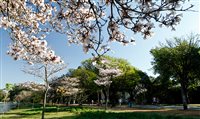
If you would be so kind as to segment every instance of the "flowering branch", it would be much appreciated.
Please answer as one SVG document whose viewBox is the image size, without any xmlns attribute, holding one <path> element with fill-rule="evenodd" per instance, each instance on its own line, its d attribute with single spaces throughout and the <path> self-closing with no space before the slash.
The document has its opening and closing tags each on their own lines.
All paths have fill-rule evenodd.
<svg viewBox="0 0 200 119">
<path fill-rule="evenodd" d="M 153 35 L 153 28 L 155 28 L 155 24 L 158 23 L 160 27 L 165 26 L 175 30 L 175 26 L 179 24 L 182 16 L 181 12 L 186 11 L 191 11 L 192 5 L 185 7 L 180 6 L 188 0 L 163 0 L 159 1 L 151 0 L 102 0 L 98 1 L 86 0 L 51 0 L 47 1 L 43 0 L 19 0 L 15 1 L 5 0 L 0 0 L 0 28 L 3 28 L 9 32 L 13 42 L 10 47 L 11 50 L 7 53 L 15 59 L 32 60 L 37 55 L 44 57 L 48 62 L 57 63 L 62 62 L 59 56 L 55 55 L 53 51 L 48 47 L 45 38 L 48 33 L 53 31 L 68 35 L 67 36 L 69 43 L 82 44 L 84 52 L 93 51 L 93 55 L 101 56 L 110 50 L 109 44 L 114 41 L 119 42 L 125 45 L 131 43 L 135 43 L 135 40 L 127 37 L 123 30 L 127 29 L 135 33 L 140 33 L 145 39 Z M 103 32 L 104 28 L 108 31 Z"/>
</svg>

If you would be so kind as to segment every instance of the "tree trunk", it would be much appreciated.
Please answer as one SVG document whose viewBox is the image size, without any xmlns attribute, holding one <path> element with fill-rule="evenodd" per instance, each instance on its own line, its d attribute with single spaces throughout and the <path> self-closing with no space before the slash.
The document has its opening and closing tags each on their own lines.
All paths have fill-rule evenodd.
<svg viewBox="0 0 200 119">
<path fill-rule="evenodd" d="M 105 99 L 106 102 L 105 103 L 105 110 L 107 110 L 109 98 L 109 87 L 111 86 L 108 86 L 107 88 L 106 86 L 105 95 L 106 93 L 105 97 L 106 101 Z"/>
<path fill-rule="evenodd" d="M 124 89 L 122 92 L 122 103 L 126 102 L 126 95 Z"/>
<path fill-rule="evenodd" d="M 48 78 L 47 73 L 48 75 L 47 69 L 47 65 L 45 65 L 44 69 L 45 75 L 45 79 L 44 80 L 46 84 L 44 85 L 46 85 L 45 89 L 46 87 L 44 94 L 43 104 L 42 115 L 42 119 L 44 119 L 45 110 L 46 106 L 46 100 L 49 87 L 48 80 Z"/>
<path fill-rule="evenodd" d="M 128 100 L 128 106 L 131 107 L 133 106 L 133 99 L 134 95 L 133 97 L 133 91 L 131 90 L 130 89 L 129 94 L 130 96 Z"/>
<path fill-rule="evenodd" d="M 186 110 L 188 109 L 188 103 L 187 90 L 184 83 L 182 81 L 181 86 L 181 92 L 183 105 L 183 109 Z"/>
<path fill-rule="evenodd" d="M 42 119 L 44 119 L 44 117 L 46 106 L 46 101 L 48 90 L 48 86 L 47 89 L 45 91 L 44 95 L 43 104 L 42 115 Z"/>
<path fill-rule="evenodd" d="M 104 95 L 105 107 L 105 111 L 107 109 L 108 103 L 108 94 L 109 96 L 108 92 L 109 94 L 108 89 L 106 86 L 102 91 Z M 103 102 L 102 103 L 103 105 Z"/>
<path fill-rule="evenodd" d="M 97 91 L 97 99 L 98 103 L 97 101 L 98 106 L 100 106 L 100 100 L 99 91 Z"/>
</svg>

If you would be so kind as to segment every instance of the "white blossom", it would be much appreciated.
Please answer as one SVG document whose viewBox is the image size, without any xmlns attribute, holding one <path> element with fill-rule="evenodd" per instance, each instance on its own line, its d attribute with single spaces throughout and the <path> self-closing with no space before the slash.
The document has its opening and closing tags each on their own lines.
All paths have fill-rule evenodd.
<svg viewBox="0 0 200 119">
<path fill-rule="evenodd" d="M 50 32 L 55 31 L 67 35 L 69 43 L 81 44 L 85 53 L 91 50 L 99 56 L 111 50 L 107 44 L 114 41 L 122 43 L 124 45 L 136 42 L 131 42 L 130 38 L 126 37 L 126 33 L 124 33 L 123 29 L 127 29 L 135 33 L 140 33 L 144 38 L 152 37 L 154 25 L 156 22 L 164 26 L 169 27 L 173 30 L 175 30 L 175 26 L 179 24 L 182 16 L 179 11 L 188 11 L 193 5 L 186 8 L 179 6 L 187 1 L 185 0 L 163 0 L 159 1 L 147 0 L 136 0 L 132 2 L 124 0 L 119 0 L 115 1 L 107 0 L 96 1 L 86 0 L 25 0 L 1 0 L 0 5 L 1 10 L 0 19 L 0 28 L 7 30 L 10 34 L 13 43 L 11 44 L 12 48 L 8 54 L 16 60 L 21 59 L 29 61 L 38 54 L 45 59 L 44 62 L 58 63 L 63 62 L 58 56 L 51 54 L 51 53 L 45 38 Z M 103 37 L 106 33 L 109 37 Z M 17 52 L 12 50 L 17 49 Z M 22 58 L 26 56 L 26 59 Z M 104 30 L 107 32 L 102 32 Z"/>
<path fill-rule="evenodd" d="M 81 89 L 77 86 L 79 86 L 79 80 L 76 78 L 66 77 L 62 77 L 60 78 L 59 78 L 50 82 L 50 86 L 52 87 L 52 90 L 56 90 L 57 93 L 61 93 L 62 95 L 69 96 L 74 94 L 78 94 L 76 93 L 80 92 Z"/>
<path fill-rule="evenodd" d="M 102 65 L 96 65 L 96 66 L 99 70 L 99 74 L 97 75 L 99 75 L 98 79 L 94 81 L 97 85 L 102 86 L 110 86 L 111 82 L 112 83 L 111 79 L 119 76 L 122 75 L 122 74 L 121 70 L 116 67 L 114 68 L 109 66 L 111 62 L 109 60 L 105 59 L 101 59 L 101 61 Z"/>
</svg>

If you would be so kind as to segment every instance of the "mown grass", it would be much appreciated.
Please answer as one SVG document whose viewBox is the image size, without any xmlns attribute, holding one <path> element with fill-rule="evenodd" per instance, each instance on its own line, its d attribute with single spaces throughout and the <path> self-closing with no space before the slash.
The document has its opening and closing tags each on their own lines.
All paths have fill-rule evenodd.
<svg viewBox="0 0 200 119">
<path fill-rule="evenodd" d="M 41 108 L 35 108 L 33 109 L 15 109 L 8 112 L 4 114 L 1 114 L 0 119 L 40 119 L 41 117 L 41 112 L 42 114 Z M 46 109 L 45 118 L 46 119 L 73 119 L 77 114 L 74 113 L 69 111 L 58 111 L 54 110 L 57 108 L 53 107 L 49 107 Z"/>
<path fill-rule="evenodd" d="M 198 116 L 179 115 L 175 115 L 175 113 L 171 113 L 167 111 L 161 113 L 159 112 L 133 112 L 126 112 L 126 110 L 118 111 L 110 109 L 111 110 L 106 111 L 102 109 L 93 108 L 89 107 L 81 107 L 77 106 L 73 107 L 64 107 L 66 106 L 57 107 L 53 106 L 55 107 L 48 107 L 46 108 L 45 119 L 200 119 L 200 117 Z M 16 109 L 14 109 L 4 114 L 2 114 L 1 113 L 0 118 L 5 119 L 40 119 L 41 117 L 41 107 L 34 108 L 30 108 L 26 107 L 28 108 Z"/>
<path fill-rule="evenodd" d="M 199 117 L 185 116 L 180 116 L 170 115 L 166 115 L 158 113 L 154 113 L 140 112 L 123 112 L 119 113 L 109 112 L 86 112 L 82 113 L 75 118 L 78 119 L 199 119 Z"/>
</svg>

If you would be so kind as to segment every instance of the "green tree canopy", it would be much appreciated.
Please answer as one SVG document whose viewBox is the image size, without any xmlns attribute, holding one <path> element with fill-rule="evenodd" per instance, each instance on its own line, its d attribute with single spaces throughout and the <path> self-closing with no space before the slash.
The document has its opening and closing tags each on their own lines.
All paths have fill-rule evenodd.
<svg viewBox="0 0 200 119">
<path fill-rule="evenodd" d="M 140 83 L 141 85 L 142 83 L 142 87 L 145 87 L 145 82 L 148 81 L 149 78 L 147 74 L 138 69 L 133 66 L 125 59 L 112 57 L 110 56 L 103 56 L 99 58 L 101 59 L 96 60 L 92 59 L 88 59 L 84 61 L 82 61 L 81 66 L 80 66 L 76 69 L 70 69 L 67 75 L 68 76 L 74 77 L 78 77 L 80 80 L 80 81 L 82 88 L 86 89 L 90 92 L 86 94 L 93 93 L 94 95 L 95 91 L 97 94 L 101 89 L 105 95 L 105 93 L 104 88 L 101 86 L 97 86 L 94 82 L 94 80 L 98 79 L 99 76 L 100 78 L 99 71 L 99 67 L 104 68 L 108 67 L 112 69 L 118 69 L 121 71 L 121 75 L 117 77 L 114 77 L 111 79 L 112 83 L 110 86 L 110 101 L 113 103 L 115 98 L 115 102 L 118 102 L 118 99 L 121 97 L 117 96 L 118 91 L 119 92 L 128 92 L 132 98 L 136 97 L 136 94 L 138 94 L 138 92 L 142 90 Z M 140 89 L 138 88 L 135 87 L 140 87 Z"/>
<path fill-rule="evenodd" d="M 160 74 L 163 78 L 173 80 L 181 85 L 182 99 L 183 101 L 184 109 L 187 109 L 188 98 L 187 94 L 188 86 L 199 80 L 200 62 L 200 54 L 198 53 L 200 49 L 199 44 L 199 36 L 197 35 L 192 35 L 186 38 L 174 38 L 174 41 L 167 41 L 166 45 L 162 45 L 153 49 L 150 51 L 154 58 L 152 62 L 153 68 L 155 72 L 156 73 Z"/>
</svg>

